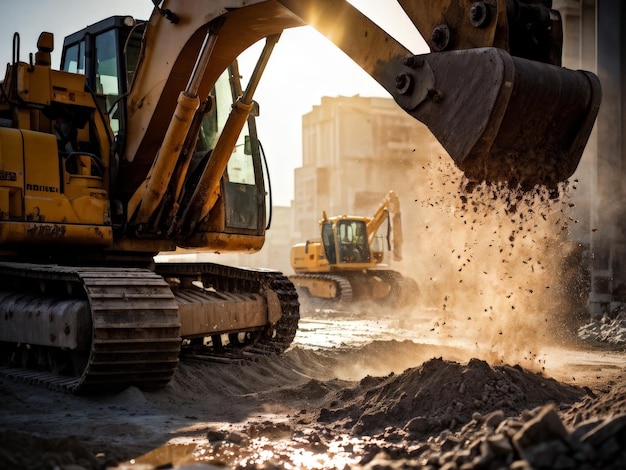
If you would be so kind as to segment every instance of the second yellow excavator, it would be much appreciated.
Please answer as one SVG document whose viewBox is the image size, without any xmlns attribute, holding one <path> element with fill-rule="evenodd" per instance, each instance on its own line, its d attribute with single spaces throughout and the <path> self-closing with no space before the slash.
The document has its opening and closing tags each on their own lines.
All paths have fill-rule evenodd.
<svg viewBox="0 0 626 470">
<path fill-rule="evenodd" d="M 386 239 L 395 261 L 402 261 L 402 234 L 400 204 L 397 194 L 391 190 L 383 199 L 372 217 L 340 215 L 328 218 L 325 212 L 320 223 L 321 237 L 294 245 L 291 250 L 290 262 L 295 274 L 288 277 L 296 287 L 302 303 L 314 307 L 345 308 L 362 301 L 373 301 L 395 307 L 410 304 L 415 300 L 418 292 L 417 282 L 396 271 L 382 267 L 384 256 L 383 237 L 377 234 L 385 219 L 389 221 Z"/>
</svg>

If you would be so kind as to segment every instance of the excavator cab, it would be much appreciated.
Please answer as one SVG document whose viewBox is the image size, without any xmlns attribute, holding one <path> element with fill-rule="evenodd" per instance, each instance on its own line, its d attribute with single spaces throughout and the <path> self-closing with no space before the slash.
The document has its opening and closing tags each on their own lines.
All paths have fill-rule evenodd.
<svg viewBox="0 0 626 470">
<path fill-rule="evenodd" d="M 370 257 L 366 234 L 366 223 L 362 220 L 351 220 L 340 220 L 337 225 L 337 240 L 339 247 L 339 263 L 365 263 L 369 262 Z"/>
<path fill-rule="evenodd" d="M 107 116 L 114 138 L 111 157 L 110 175 L 113 206 L 120 209 L 113 213 L 115 225 L 121 230 L 133 229 L 132 216 L 125 209 L 136 187 L 136 175 L 146 172 L 141 162 L 133 162 L 125 153 L 128 130 L 128 98 L 142 52 L 146 24 L 127 16 L 115 16 L 99 22 L 69 36 L 65 39 L 61 64 L 62 71 L 85 74 L 87 86 L 97 98 L 103 114 Z M 267 220 L 271 215 L 266 214 L 266 185 L 264 175 L 264 157 L 256 134 L 255 117 L 258 113 L 258 106 L 254 102 L 252 108 L 235 140 L 220 182 L 220 196 L 211 214 L 195 227 L 192 234 L 178 240 L 180 246 L 203 247 L 213 244 L 227 233 L 233 243 L 224 250 L 255 251 L 262 246 Z M 188 158 L 175 175 L 176 183 L 172 185 L 162 201 L 162 210 L 150 215 L 150 225 L 144 223 L 134 229 L 144 237 L 151 233 L 158 238 L 175 222 L 174 214 L 176 209 L 187 205 L 223 133 L 235 101 L 241 93 L 237 66 L 235 62 L 219 76 L 209 95 L 195 114 L 184 145 Z"/>
<path fill-rule="evenodd" d="M 321 226 L 322 241 L 325 257 L 330 266 L 341 265 L 343 269 L 353 265 L 360 269 L 370 264 L 371 256 L 367 233 L 366 221 L 362 218 L 340 217 L 322 221 Z"/>
<path fill-rule="evenodd" d="M 128 92 L 140 52 L 144 23 L 135 21 L 131 16 L 113 16 L 83 29 L 65 38 L 61 60 L 61 70 L 85 75 L 87 87 L 100 98 L 102 107 L 109 117 L 110 126 L 115 136 L 124 136 L 125 108 L 119 99 Z"/>
</svg>

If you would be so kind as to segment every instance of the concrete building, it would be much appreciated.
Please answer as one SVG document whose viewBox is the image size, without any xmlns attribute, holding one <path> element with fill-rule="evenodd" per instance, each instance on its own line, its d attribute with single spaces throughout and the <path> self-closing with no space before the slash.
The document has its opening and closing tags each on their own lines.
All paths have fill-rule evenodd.
<svg viewBox="0 0 626 470">
<path fill-rule="evenodd" d="M 426 155 L 421 151 L 435 143 L 428 129 L 401 110 L 391 98 L 362 97 L 358 96 L 323 97 L 320 105 L 314 106 L 311 112 L 303 116 L 303 165 L 295 170 L 294 225 L 304 237 L 313 238 L 320 235 L 318 223 L 324 210 L 329 216 L 343 214 L 372 216 L 381 200 L 389 190 L 393 190 L 400 196 L 401 204 L 410 204 L 415 184 L 415 167 L 425 164 Z"/>
<path fill-rule="evenodd" d="M 579 241 L 587 250 L 591 274 L 591 290 L 589 298 L 589 308 L 592 314 L 600 314 L 609 312 L 626 301 L 626 148 L 624 144 L 626 125 L 623 118 L 626 102 L 626 6 L 622 0 L 554 0 L 553 7 L 561 12 L 564 25 L 563 65 L 569 68 L 590 70 L 596 72 L 602 84 L 602 102 L 596 126 L 574 178 L 578 180 L 578 187 L 574 196 L 576 204 L 573 212 L 580 223 L 571 234 L 575 241 Z"/>
</svg>

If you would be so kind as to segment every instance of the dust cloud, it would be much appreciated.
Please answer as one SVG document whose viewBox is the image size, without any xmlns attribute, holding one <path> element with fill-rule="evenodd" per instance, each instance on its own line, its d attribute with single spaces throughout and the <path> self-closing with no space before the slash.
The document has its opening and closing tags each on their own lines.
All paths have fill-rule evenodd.
<svg viewBox="0 0 626 470">
<path fill-rule="evenodd" d="M 415 168 L 413 190 L 403 201 L 403 219 L 406 226 L 404 274 L 413 277 L 419 285 L 419 307 L 432 313 L 432 330 L 444 341 L 463 340 L 470 358 L 481 358 L 493 364 L 517 362 L 528 368 L 541 370 L 544 362 L 542 347 L 563 343 L 572 337 L 578 315 L 585 311 L 586 276 L 582 269 L 580 247 L 569 240 L 568 231 L 571 225 L 577 223 L 569 214 L 572 206 L 571 195 L 576 188 L 576 181 L 563 183 L 555 190 L 537 186 L 531 190 L 512 189 L 503 184 L 471 183 L 444 152 L 430 157 Z"/>
</svg>

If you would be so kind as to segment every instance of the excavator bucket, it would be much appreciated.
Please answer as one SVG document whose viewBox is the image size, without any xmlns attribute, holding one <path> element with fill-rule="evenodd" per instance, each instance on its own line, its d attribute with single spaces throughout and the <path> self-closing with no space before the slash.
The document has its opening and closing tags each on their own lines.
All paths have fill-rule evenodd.
<svg viewBox="0 0 626 470">
<path fill-rule="evenodd" d="M 540 184 L 553 187 L 571 176 L 576 169 L 596 118 L 601 100 L 600 82 L 594 74 L 514 57 L 502 49 L 492 48 L 480 48 L 412 56 L 382 64 L 378 71 L 381 82 L 407 112 L 428 126 L 458 166 L 470 180 L 507 182 L 511 186 L 531 187 Z"/>
<path fill-rule="evenodd" d="M 511 186 L 532 187 L 536 184 L 554 186 L 572 175 L 576 169 L 598 113 L 601 97 L 599 80 L 591 72 L 575 71 L 560 67 L 562 26 L 559 13 L 551 8 L 549 0 L 471 2 L 459 0 L 400 0 L 400 4 L 434 52 L 415 56 L 345 0 L 278 0 L 283 5 L 327 37 L 384 87 L 404 110 L 427 126 L 470 180 L 507 182 Z"/>
</svg>

